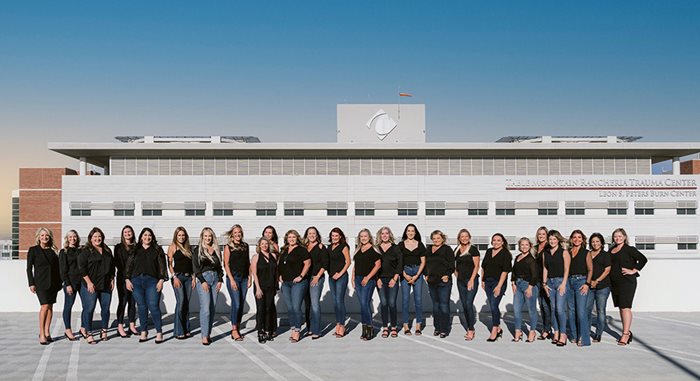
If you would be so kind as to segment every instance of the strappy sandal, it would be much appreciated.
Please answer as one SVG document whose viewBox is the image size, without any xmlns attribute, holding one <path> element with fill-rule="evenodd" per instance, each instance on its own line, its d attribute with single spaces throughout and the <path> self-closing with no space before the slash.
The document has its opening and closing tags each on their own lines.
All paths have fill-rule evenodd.
<svg viewBox="0 0 700 381">
<path fill-rule="evenodd" d="M 415 334 L 416 336 L 420 336 L 422 335 L 422 331 L 420 327 L 417 326 L 415 330 Z"/>
<path fill-rule="evenodd" d="M 396 329 L 396 327 L 392 327 L 391 332 L 391 337 L 394 338 L 398 337 L 397 327 Z"/>
<path fill-rule="evenodd" d="M 412 334 L 410 328 L 409 329 L 408 325 L 404 325 L 403 332 L 403 334 L 407 336 L 411 336 Z"/>
<path fill-rule="evenodd" d="M 101 335 L 100 337 L 101 341 L 107 341 L 109 340 L 108 333 L 106 329 L 102 329 L 101 331 Z"/>
<path fill-rule="evenodd" d="M 381 337 L 384 338 L 388 338 L 389 336 L 389 332 L 388 328 L 383 328 Z"/>
</svg>

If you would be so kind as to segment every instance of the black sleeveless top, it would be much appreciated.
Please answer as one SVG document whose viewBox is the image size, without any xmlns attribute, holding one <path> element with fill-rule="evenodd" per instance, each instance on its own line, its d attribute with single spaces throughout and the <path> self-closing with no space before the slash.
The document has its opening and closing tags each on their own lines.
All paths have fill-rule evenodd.
<svg viewBox="0 0 700 381">
<path fill-rule="evenodd" d="M 546 268 L 548 272 L 548 278 L 559 278 L 564 277 L 564 249 L 560 247 L 556 251 L 553 255 L 547 248 L 543 254 L 545 259 L 544 263 Z"/>
<path fill-rule="evenodd" d="M 175 274 L 188 274 L 192 275 L 194 272 L 193 270 L 192 259 L 184 255 L 179 248 L 173 255 L 173 263 L 174 261 L 173 267 Z"/>
<path fill-rule="evenodd" d="M 571 255 L 570 272 L 569 270 L 570 275 L 587 275 L 588 271 L 586 262 L 586 258 L 588 254 L 588 250 L 583 247 L 581 247 L 576 255 L 576 256 Z"/>
<path fill-rule="evenodd" d="M 277 285 L 277 262 L 275 257 L 270 253 L 268 261 L 263 254 L 258 254 L 256 266 L 256 275 L 258 279 L 259 284 L 262 289 L 276 289 Z"/>
<path fill-rule="evenodd" d="M 329 260 L 329 265 L 328 272 L 330 276 L 332 276 L 337 273 L 338 273 L 345 267 L 346 261 L 343 251 L 344 247 L 349 249 L 349 247 L 346 243 L 337 245 L 334 249 L 332 246 L 328 246 Z"/>
<path fill-rule="evenodd" d="M 229 268 L 233 275 L 239 276 L 244 278 L 249 276 L 249 272 L 250 262 L 249 246 L 246 242 L 241 242 L 239 246 L 235 249 L 230 245 L 228 246 L 229 252 Z"/>
</svg>

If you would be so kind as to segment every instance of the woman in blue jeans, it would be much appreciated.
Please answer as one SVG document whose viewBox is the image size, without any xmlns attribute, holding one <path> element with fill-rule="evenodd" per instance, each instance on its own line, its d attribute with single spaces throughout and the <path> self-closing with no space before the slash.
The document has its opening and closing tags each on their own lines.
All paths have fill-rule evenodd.
<svg viewBox="0 0 700 381">
<path fill-rule="evenodd" d="M 301 244 L 301 238 L 299 234 L 296 230 L 289 230 L 284 237 L 284 245 L 281 250 L 280 256 L 278 262 L 278 269 L 281 286 L 282 295 L 286 304 L 291 333 L 290 340 L 293 344 L 300 340 L 300 333 L 303 316 L 301 307 L 303 300 L 308 288 L 308 281 L 307 276 L 311 268 L 311 260 L 308 251 Z"/>
<path fill-rule="evenodd" d="M 428 247 L 426 257 L 425 277 L 428 285 L 433 307 L 433 318 L 435 330 L 433 335 L 443 338 L 447 337 L 450 331 L 450 310 L 449 305 L 452 286 L 452 275 L 455 270 L 455 258 L 451 248 L 446 243 L 447 237 L 441 230 L 435 230 L 431 234 L 432 245 Z"/>
<path fill-rule="evenodd" d="M 71 311 L 80 290 L 81 284 L 81 278 L 78 263 L 78 258 L 80 251 L 80 239 L 78 233 L 74 230 L 69 230 L 64 239 L 64 243 L 63 248 L 59 253 L 58 261 L 61 280 L 63 284 L 64 296 L 63 319 L 65 330 L 65 336 L 68 340 L 73 341 L 77 340 L 72 331 L 71 324 Z"/>
<path fill-rule="evenodd" d="M 413 295 L 416 319 L 415 334 L 418 336 L 422 334 L 422 329 L 425 325 L 422 309 L 422 295 L 424 284 L 423 274 L 425 267 L 427 250 L 421 239 L 420 232 L 414 224 L 408 224 L 405 228 L 402 236 L 402 240 L 398 246 L 402 253 L 403 267 L 401 283 L 402 301 L 402 315 L 403 331 L 404 335 L 411 335 L 409 315 L 409 311 L 411 292 L 413 290 Z"/>
<path fill-rule="evenodd" d="M 312 339 L 315 340 L 321 338 L 321 299 L 325 278 L 325 274 L 329 266 L 329 254 L 326 246 L 319 242 L 320 235 L 316 227 L 312 226 L 306 229 L 303 239 L 304 245 L 308 252 L 311 260 L 311 270 L 309 273 L 309 284 L 308 291 L 305 296 L 305 303 L 307 324 L 308 333 L 312 335 Z"/>
<path fill-rule="evenodd" d="M 200 234 L 200 246 L 195 250 L 193 250 L 193 268 L 197 282 L 197 288 L 200 306 L 199 314 L 201 335 L 203 345 L 207 346 L 211 344 L 211 338 L 210 336 L 213 325 L 217 298 L 223 283 L 223 275 L 222 260 L 218 242 L 216 235 L 211 228 L 205 227 Z"/>
<path fill-rule="evenodd" d="M 241 226 L 237 224 L 231 227 L 225 234 L 228 239 L 228 242 L 224 249 L 223 260 L 227 277 L 227 287 L 231 301 L 231 309 L 230 313 L 231 327 L 231 338 L 236 341 L 243 341 L 243 337 L 238 329 L 242 319 L 247 290 L 251 287 L 252 278 L 249 276 L 250 266 L 250 256 L 249 245 L 243 239 L 243 230 Z"/>
<path fill-rule="evenodd" d="M 381 255 L 375 250 L 372 237 L 370 231 L 365 228 L 359 232 L 356 245 L 357 248 L 353 258 L 354 263 L 352 281 L 352 285 L 355 290 L 359 300 L 361 312 L 361 318 L 362 330 L 361 339 L 366 341 L 372 339 L 374 334 L 372 323 L 372 296 L 376 287 L 377 274 L 381 268 Z"/>
<path fill-rule="evenodd" d="M 458 247 L 454 250 L 455 260 L 455 276 L 461 304 L 467 329 L 465 336 L 465 340 L 470 341 L 474 339 L 475 335 L 476 313 L 474 303 L 474 299 L 478 290 L 480 261 L 480 253 L 476 247 L 471 244 L 471 233 L 466 229 L 462 229 L 457 233 Z"/>
<path fill-rule="evenodd" d="M 395 242 L 394 235 L 389 227 L 383 226 L 377 233 L 377 239 L 378 241 L 377 250 L 381 255 L 381 267 L 377 283 L 377 287 L 380 298 L 380 306 L 382 322 L 382 332 L 381 336 L 385 338 L 389 337 L 389 330 L 391 330 L 391 337 L 395 338 L 398 337 L 396 300 L 398 295 L 400 274 L 403 272 L 402 254 Z"/>
<path fill-rule="evenodd" d="M 502 336 L 503 331 L 500 327 L 501 319 L 500 302 L 507 288 L 507 279 L 508 273 L 512 271 L 512 256 L 508 248 L 508 244 L 504 236 L 500 233 L 495 233 L 491 239 L 491 247 L 485 253 L 482 263 L 482 269 L 481 273 L 482 281 L 482 287 L 486 294 L 492 318 L 491 332 L 487 342 L 494 342 Z"/>
<path fill-rule="evenodd" d="M 113 255 L 109 248 L 104 242 L 104 234 L 101 229 L 95 227 L 89 232 L 86 244 L 81 251 L 78 257 L 78 267 L 83 280 L 80 291 L 80 295 L 83 309 L 81 317 L 81 334 L 89 344 L 95 344 L 92 334 L 92 320 L 97 301 L 100 303 L 101 315 L 101 340 L 105 342 L 108 338 L 107 331 L 109 321 L 111 297 L 114 286 L 115 267 Z"/>
<path fill-rule="evenodd" d="M 345 300 L 349 279 L 348 269 L 351 262 L 349 250 L 344 232 L 339 227 L 334 227 L 329 234 L 329 240 L 330 244 L 328 248 L 329 256 L 329 266 L 328 270 L 329 278 L 329 286 L 335 314 L 336 324 L 334 335 L 337 339 L 345 336 L 345 329 L 346 313 Z"/>
<path fill-rule="evenodd" d="M 596 328 L 593 334 L 593 342 L 600 342 L 602 335 L 606 328 L 606 307 L 608 298 L 610 294 L 610 280 L 609 276 L 611 269 L 611 258 L 610 253 L 604 250 L 605 241 L 601 233 L 593 233 L 589 240 L 593 269 L 591 287 L 589 292 L 587 308 L 589 321 Z M 596 321 L 592 321 L 592 313 L 594 305 L 596 308 Z"/>
<path fill-rule="evenodd" d="M 515 326 L 513 342 L 518 342 L 522 340 L 522 307 L 526 304 L 530 319 L 530 327 L 527 340 L 528 343 L 535 342 L 537 335 L 537 327 L 538 319 L 537 306 L 539 275 L 539 267 L 533 254 L 534 252 L 530 238 L 524 237 L 518 241 L 519 255 L 514 259 L 511 280 L 514 297 L 513 303 Z"/>
<path fill-rule="evenodd" d="M 139 342 L 144 342 L 148 340 L 148 330 L 147 326 L 148 312 L 150 312 L 156 331 L 156 337 L 155 344 L 163 343 L 162 326 L 162 315 L 159 306 L 163 284 L 168 279 L 165 255 L 161 247 L 157 242 L 155 235 L 151 229 L 147 227 L 140 232 L 134 254 L 128 258 L 126 265 L 126 288 L 132 292 L 137 304 L 140 324 L 140 337 Z"/>
<path fill-rule="evenodd" d="M 568 281 L 567 301 L 568 309 L 568 331 L 571 341 L 575 343 L 579 346 L 590 346 L 590 326 L 587 307 L 593 269 L 592 260 L 590 253 L 586 247 L 586 237 L 581 230 L 574 230 L 571 234 L 569 240 L 571 244 L 569 251 L 571 256 L 571 260 Z"/>
<path fill-rule="evenodd" d="M 174 316 L 174 327 L 173 334 L 175 338 L 181 340 L 191 336 L 190 332 L 189 311 L 192 291 L 196 286 L 194 279 L 194 273 L 192 259 L 192 250 L 189 240 L 189 236 L 185 228 L 181 226 L 176 228 L 173 237 L 172 242 L 168 249 L 168 255 L 172 284 L 176 299 L 176 304 Z"/>
<path fill-rule="evenodd" d="M 553 331 L 552 336 L 552 344 L 562 347 L 566 345 L 567 339 L 567 322 L 566 301 L 568 277 L 571 258 L 569 252 L 565 248 L 566 243 L 562 235 L 557 230 L 550 230 L 547 235 L 548 241 L 548 246 L 543 256 L 544 263 L 543 278 L 543 285 L 550 299 L 551 305 L 552 327 Z"/>
</svg>

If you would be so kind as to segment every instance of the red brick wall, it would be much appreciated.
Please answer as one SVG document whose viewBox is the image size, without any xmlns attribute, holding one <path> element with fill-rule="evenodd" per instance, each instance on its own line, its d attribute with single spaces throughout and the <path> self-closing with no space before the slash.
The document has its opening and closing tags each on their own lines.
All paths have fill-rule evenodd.
<svg viewBox="0 0 700 381">
<path fill-rule="evenodd" d="M 682 162 L 681 165 L 681 174 L 696 174 L 694 175 L 700 174 L 700 160 L 687 160 L 689 161 Z"/>
</svg>

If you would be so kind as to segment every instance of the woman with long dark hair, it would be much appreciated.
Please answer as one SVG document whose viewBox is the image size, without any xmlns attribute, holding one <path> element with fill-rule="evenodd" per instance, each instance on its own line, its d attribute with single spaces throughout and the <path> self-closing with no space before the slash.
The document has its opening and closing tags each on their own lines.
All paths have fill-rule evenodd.
<svg viewBox="0 0 700 381">
<path fill-rule="evenodd" d="M 360 305 L 362 330 L 361 339 L 366 341 L 372 339 L 374 335 L 372 323 L 371 304 L 372 296 L 376 287 L 377 275 L 381 267 L 381 256 L 375 249 L 371 232 L 365 228 L 358 233 L 356 244 L 356 250 L 353 259 L 354 263 L 352 281 L 352 285 L 355 290 L 359 300 Z"/>
<path fill-rule="evenodd" d="M 492 320 L 490 337 L 486 340 L 489 342 L 494 342 L 502 336 L 503 331 L 500 327 L 501 319 L 500 302 L 505 293 L 507 288 L 506 284 L 508 273 L 512 271 L 512 256 L 508 248 L 508 244 L 502 233 L 495 233 L 491 239 L 491 247 L 485 253 L 482 265 L 481 275 L 482 279 L 481 284 L 486 294 L 489 305 Z"/>
<path fill-rule="evenodd" d="M 389 335 L 389 328 L 391 331 L 391 337 L 395 338 L 398 337 L 396 300 L 398 295 L 400 275 L 403 271 L 402 254 L 395 242 L 393 233 L 389 227 L 383 226 L 377 233 L 377 241 L 376 249 L 381 255 L 381 267 L 377 283 L 377 287 L 380 298 L 380 306 L 382 321 L 382 332 L 381 336 L 386 339 Z"/>
<path fill-rule="evenodd" d="M 334 334 L 337 338 L 341 338 L 345 336 L 345 326 L 346 316 L 345 297 L 347 290 L 349 279 L 348 269 L 351 262 L 349 251 L 349 247 L 346 241 L 346 237 L 343 231 L 339 227 L 334 227 L 329 234 L 329 267 L 328 271 L 329 275 L 329 284 L 330 292 L 333 303 L 336 322 L 335 332 Z"/>
<path fill-rule="evenodd" d="M 311 226 L 305 230 L 302 242 L 309 253 L 311 261 L 311 269 L 308 275 L 309 279 L 309 284 L 308 291 L 305 296 L 305 303 L 307 324 L 308 333 L 312 335 L 313 340 L 321 338 L 321 299 L 326 272 L 329 267 L 329 254 L 327 248 L 320 241 L 320 234 L 315 226 Z"/>
<path fill-rule="evenodd" d="M 231 327 L 231 338 L 236 341 L 242 341 L 243 337 L 240 332 L 239 325 L 242 320 L 243 313 L 243 309 L 248 288 L 251 286 L 252 279 L 249 275 L 250 267 L 250 253 L 248 244 L 244 241 L 243 230 L 241 226 L 237 224 L 232 226 L 230 230 L 225 233 L 228 242 L 224 249 L 223 258 L 227 280 L 227 287 L 231 301 L 231 309 L 230 313 Z"/>
<path fill-rule="evenodd" d="M 125 338 L 129 336 L 124 329 L 124 319 L 126 310 L 130 334 L 138 334 L 136 327 L 136 303 L 131 292 L 126 287 L 126 265 L 128 258 L 134 254 L 134 250 L 136 246 L 136 236 L 133 229 L 130 225 L 126 225 L 121 229 L 120 242 L 114 248 L 114 258 L 117 271 L 116 276 L 116 285 L 118 296 L 118 303 L 116 312 L 117 318 L 117 327 L 120 337 Z"/>
<path fill-rule="evenodd" d="M 69 230 L 64 238 L 63 247 L 59 253 L 59 264 L 61 280 L 63 283 L 64 299 L 63 314 L 62 314 L 65 330 L 64 336 L 71 341 L 77 340 L 72 331 L 71 324 L 71 312 L 81 286 L 81 280 L 80 271 L 78 265 L 78 258 L 80 251 L 80 239 L 78 233 L 74 230 Z"/>
<path fill-rule="evenodd" d="M 478 290 L 480 261 L 480 253 L 476 246 L 471 244 L 471 233 L 466 229 L 461 229 L 457 234 L 458 245 L 454 252 L 455 258 L 455 276 L 461 304 L 467 329 L 465 336 L 465 340 L 470 341 L 474 339 L 475 335 L 476 313 L 474 302 L 475 297 Z"/>
<path fill-rule="evenodd" d="M 138 310 L 140 325 L 140 337 L 139 342 L 144 342 L 148 340 L 148 329 L 147 322 L 149 310 L 156 330 L 156 337 L 155 344 L 163 343 L 162 326 L 162 316 L 159 305 L 161 297 L 161 293 L 164 282 L 168 280 L 166 259 L 163 250 L 156 240 L 156 236 L 150 228 L 146 227 L 140 232 L 134 253 L 127 262 L 126 275 L 126 285 L 128 290 L 132 291 L 135 300 L 138 305 Z"/>
<path fill-rule="evenodd" d="M 426 262 L 426 254 L 427 250 L 422 241 L 420 233 L 417 227 L 413 224 L 407 224 L 402 235 L 402 240 L 398 245 L 402 255 L 403 268 L 401 281 L 402 305 L 402 317 L 403 331 L 404 335 L 411 335 L 409 313 L 411 292 L 413 296 L 416 318 L 415 333 L 418 336 L 422 334 L 422 329 L 425 325 L 422 307 L 422 296 L 424 284 L 423 274 Z"/>
<path fill-rule="evenodd" d="M 46 345 L 53 341 L 50 335 L 50 329 L 53 313 L 53 304 L 55 304 L 58 291 L 61 289 L 61 280 L 59 272 L 59 262 L 56 248 L 51 230 L 42 227 L 38 229 L 35 235 L 35 245 L 29 248 L 27 258 L 26 272 L 30 291 L 37 295 L 40 304 L 39 319 L 39 344 Z"/>
<path fill-rule="evenodd" d="M 600 342 L 607 325 L 606 320 L 606 307 L 610 291 L 610 284 L 611 260 L 610 253 L 604 250 L 605 240 L 601 233 L 594 233 L 589 237 L 590 253 L 592 258 L 593 268 L 591 287 L 589 292 L 587 308 L 589 320 L 591 326 L 595 325 L 595 333 L 592 334 L 593 338 L 592 342 Z M 592 313 L 594 305 L 596 309 L 596 321 L 592 321 Z"/>
<path fill-rule="evenodd" d="M 274 340 L 273 331 L 276 326 L 276 311 L 273 307 L 278 286 L 277 277 L 277 256 L 271 249 L 270 241 L 267 238 L 263 237 L 259 239 L 256 248 L 256 253 L 251 260 L 251 274 L 253 278 L 255 287 L 254 291 L 256 299 L 256 329 L 258 332 L 258 342 L 263 343 Z"/>
<path fill-rule="evenodd" d="M 631 331 L 632 319 L 632 306 L 640 270 L 647 264 L 647 258 L 634 247 L 628 245 L 628 237 L 626 231 L 622 228 L 618 228 L 613 231 L 612 235 L 614 246 L 610 249 L 611 259 L 611 291 L 615 307 L 619 308 L 621 318 L 623 327 L 621 336 L 618 341 L 618 345 L 627 345 L 631 343 L 633 339 L 633 335 Z"/>
<path fill-rule="evenodd" d="M 206 346 L 211 345 L 211 339 L 210 335 L 213 325 L 217 298 L 223 283 L 223 273 L 222 260 L 217 237 L 211 228 L 205 226 L 200 233 L 200 243 L 198 249 L 193 251 L 193 268 L 197 281 L 197 288 L 200 307 L 200 311 L 199 315 L 202 344 Z"/>
<path fill-rule="evenodd" d="M 552 335 L 551 330 L 551 303 L 547 292 L 544 286 L 540 285 L 539 289 L 538 302 L 542 318 L 542 322 L 543 328 L 538 340 L 544 340 L 551 339 Z M 543 280 L 544 258 L 544 254 L 548 246 L 547 238 L 548 230 L 545 226 L 542 226 L 537 229 L 533 249 L 535 253 L 534 255 L 539 268 L 538 279 Z"/>
<path fill-rule="evenodd" d="M 571 245 L 570 249 L 571 261 L 568 282 L 567 302 L 568 310 L 568 331 L 572 337 L 571 340 L 579 346 L 590 346 L 590 324 L 588 318 L 588 313 L 587 306 L 592 277 L 593 267 L 591 253 L 587 250 L 586 237 L 582 231 L 577 229 L 572 232 L 569 239 Z"/>
<path fill-rule="evenodd" d="M 167 252 L 173 290 L 175 294 L 176 304 L 174 315 L 174 327 L 173 334 L 175 338 L 181 340 L 191 336 L 190 331 L 189 311 L 192 291 L 196 286 L 193 267 L 192 256 L 192 250 L 189 239 L 189 235 L 184 227 L 180 226 L 175 229 L 172 240 Z"/>
<path fill-rule="evenodd" d="M 275 254 L 276 258 L 279 259 L 280 249 L 278 244 L 279 240 L 278 234 L 274 226 L 268 224 L 262 231 L 261 236 L 267 239 L 270 244 L 270 252 Z M 277 332 L 278 324 L 276 317 L 273 323 L 272 336 L 269 338 L 273 339 L 271 341 L 277 336 Z M 273 303 L 272 308 L 272 315 L 277 316 L 276 304 Z"/>
<path fill-rule="evenodd" d="M 81 334 L 89 344 L 95 344 L 92 334 L 92 318 L 97 302 L 99 301 L 101 312 L 101 340 L 105 342 L 108 338 L 107 330 L 109 322 L 111 297 L 114 286 L 115 268 L 112 252 L 104 242 L 104 234 L 101 229 L 95 227 L 88 233 L 87 242 L 81 251 L 78 258 L 78 264 L 83 280 L 80 291 L 80 295 L 83 309 L 81 317 Z"/>
<path fill-rule="evenodd" d="M 543 278 L 543 284 L 550 299 L 551 305 L 552 327 L 553 331 L 551 343 L 561 347 L 566 345 L 567 339 L 567 322 L 566 301 L 568 278 L 571 259 L 569 252 L 566 248 L 567 243 L 561 234 L 556 230 L 550 230 L 547 234 L 548 242 L 548 246 L 543 256 L 544 263 Z"/>
</svg>

